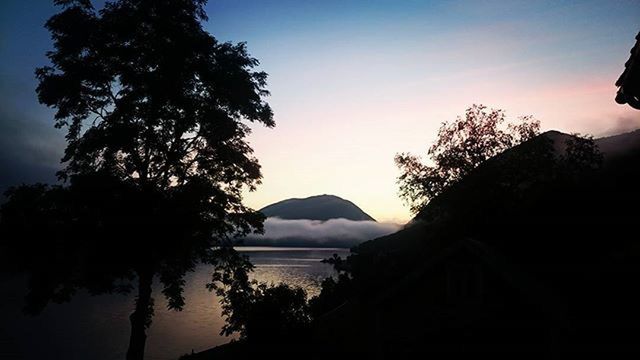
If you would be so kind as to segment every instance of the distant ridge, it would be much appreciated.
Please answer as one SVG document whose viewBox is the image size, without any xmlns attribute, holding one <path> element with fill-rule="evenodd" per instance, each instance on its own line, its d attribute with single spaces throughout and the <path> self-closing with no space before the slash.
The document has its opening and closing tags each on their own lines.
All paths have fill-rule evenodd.
<svg viewBox="0 0 640 360">
<path fill-rule="evenodd" d="M 326 221 L 325 220 L 342 218 L 355 221 L 376 221 L 374 219 L 357 206 L 351 202 L 334 195 L 328 195 L 324 194 L 305 198 L 297 198 L 287 199 L 267 206 L 259 210 L 267 217 L 277 217 L 282 219 L 295 220 L 302 219 Z"/>
<path fill-rule="evenodd" d="M 633 131 L 597 139 L 595 141 L 602 153 L 609 158 L 640 151 L 640 129 L 638 129 Z"/>
</svg>

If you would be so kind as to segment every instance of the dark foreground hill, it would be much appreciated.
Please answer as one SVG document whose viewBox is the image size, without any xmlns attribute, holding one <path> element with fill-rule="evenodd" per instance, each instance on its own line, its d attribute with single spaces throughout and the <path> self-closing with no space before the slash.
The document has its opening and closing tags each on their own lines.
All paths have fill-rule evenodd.
<svg viewBox="0 0 640 360">
<path fill-rule="evenodd" d="M 595 141 L 605 155 L 600 169 L 576 171 L 573 163 L 563 165 L 559 158 L 567 155 L 567 140 L 575 142 L 575 137 L 557 132 L 549 132 L 489 160 L 461 182 L 435 199 L 417 216 L 412 225 L 396 233 L 360 244 L 350 262 L 353 279 L 352 292 L 339 307 L 318 320 L 314 341 L 329 351 L 365 351 L 375 348 L 382 353 L 413 351 L 516 351 L 553 353 L 567 351 L 637 351 L 640 332 L 640 291 L 633 280 L 640 276 L 640 242 L 637 237 L 640 216 L 640 132 L 635 132 Z"/>
<path fill-rule="evenodd" d="M 367 214 L 352 202 L 333 195 L 319 195 L 306 198 L 294 198 L 285 200 L 266 206 L 260 210 L 266 217 L 275 217 L 292 220 L 297 219 L 302 219 L 326 221 L 325 220 L 342 218 L 355 221 L 375 221 L 372 217 Z"/>
</svg>

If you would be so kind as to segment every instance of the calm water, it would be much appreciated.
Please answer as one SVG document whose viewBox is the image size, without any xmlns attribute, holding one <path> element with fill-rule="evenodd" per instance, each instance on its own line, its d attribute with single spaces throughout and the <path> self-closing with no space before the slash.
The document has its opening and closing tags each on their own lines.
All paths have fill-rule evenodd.
<svg viewBox="0 0 640 360">
<path fill-rule="evenodd" d="M 40 316 L 28 317 L 21 314 L 20 308 L 23 294 L 15 294 L 16 280 L 8 281 L 4 280 L 0 289 L 0 359 L 33 359 L 50 358 L 79 359 L 124 359 L 129 333 L 128 317 L 132 309 L 134 299 L 130 296 L 108 295 L 93 297 L 83 293 L 77 295 L 70 303 L 49 305 Z M 193 273 L 188 275 L 185 291 L 186 305 L 182 312 L 166 311 L 166 301 L 161 296 L 159 287 L 155 287 L 154 294 L 156 303 L 154 320 L 148 334 L 146 359 L 175 359 L 184 353 L 197 352 L 227 342 L 232 338 L 218 335 L 224 322 L 218 300 L 215 295 L 206 290 L 205 285 L 210 279 L 211 268 L 202 265 Z M 344 257 L 348 254 L 348 249 L 321 249 L 248 247 L 241 250 L 250 257 L 256 268 L 252 278 L 271 283 L 283 282 L 305 288 L 309 295 L 317 295 L 322 279 L 334 274 L 332 266 L 319 262 L 335 253 Z"/>
</svg>

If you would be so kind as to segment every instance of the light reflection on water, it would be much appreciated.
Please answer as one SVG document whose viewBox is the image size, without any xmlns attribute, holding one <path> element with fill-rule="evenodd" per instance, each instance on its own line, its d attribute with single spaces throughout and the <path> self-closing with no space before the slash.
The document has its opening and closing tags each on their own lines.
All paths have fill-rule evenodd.
<svg viewBox="0 0 640 360">
<path fill-rule="evenodd" d="M 309 297 L 317 295 L 319 293 L 321 281 L 333 274 L 333 270 L 331 266 L 321 262 L 322 259 L 330 257 L 335 253 L 343 257 L 347 256 L 349 252 L 347 249 L 325 249 L 303 248 L 285 248 L 281 251 L 274 251 L 274 248 L 262 247 L 247 247 L 240 248 L 242 253 L 248 255 L 255 266 L 253 278 L 259 281 L 276 284 L 282 282 L 304 288 Z"/>
<path fill-rule="evenodd" d="M 38 317 L 26 317 L 20 313 L 22 294 L 16 294 L 15 285 L 4 281 L 0 290 L 0 358 L 14 354 L 18 358 L 30 359 L 53 358 L 76 359 L 124 359 L 129 335 L 128 316 L 132 309 L 133 296 L 105 295 L 92 297 L 84 293 L 78 294 L 70 303 L 49 305 Z M 155 315 L 148 334 L 146 359 L 175 359 L 182 354 L 206 349 L 230 341 L 229 337 L 220 336 L 219 332 L 224 323 L 218 299 L 204 287 L 210 281 L 211 267 L 200 266 L 195 272 L 187 275 L 184 293 L 186 305 L 183 311 L 179 312 L 167 310 L 167 302 L 160 294 L 160 286 L 154 287 Z M 304 288 L 309 296 L 317 295 L 321 281 L 334 273 L 330 265 L 321 263 L 322 259 L 330 257 L 335 253 L 345 258 L 349 251 L 344 249 L 284 248 L 246 247 L 238 250 L 249 256 L 255 267 L 252 278 L 259 281 L 276 284 L 282 282 Z"/>
</svg>

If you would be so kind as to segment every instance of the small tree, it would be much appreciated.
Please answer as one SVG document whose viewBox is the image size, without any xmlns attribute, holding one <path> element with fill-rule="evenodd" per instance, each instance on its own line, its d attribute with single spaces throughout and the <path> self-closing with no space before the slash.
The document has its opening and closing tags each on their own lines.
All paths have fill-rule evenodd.
<svg viewBox="0 0 640 360">
<path fill-rule="evenodd" d="M 63 160 L 66 166 L 58 175 L 67 182 L 65 187 L 24 187 L 12 190 L 2 215 L 6 235 L 13 234 L 13 239 L 3 239 L 4 247 L 17 250 L 15 259 L 33 257 L 35 252 L 51 266 L 47 272 L 42 262 L 32 261 L 37 270 L 31 273 L 29 306 L 35 313 L 50 300 L 66 301 L 78 287 L 87 287 L 93 293 L 130 289 L 132 280 L 137 288 L 135 310 L 130 318 L 132 328 L 127 359 L 143 359 L 147 328 L 153 313 L 152 283 L 159 276 L 171 308 L 180 310 L 184 304 L 182 293 L 185 273 L 193 270 L 198 261 L 229 267 L 239 264 L 237 270 L 243 272 L 248 268 L 233 250 L 218 251 L 230 245 L 233 237 L 261 230 L 263 216 L 242 205 L 243 188 L 255 189 L 261 178 L 260 167 L 245 139 L 250 130 L 245 121 L 274 126 L 271 109 L 264 99 L 267 74 L 254 70 L 259 62 L 248 54 L 244 44 L 221 43 L 203 29 L 205 0 L 112 0 L 97 12 L 89 0 L 53 0 L 62 10 L 46 23 L 54 42 L 54 49 L 46 54 L 52 63 L 36 70 L 40 102 L 56 109 L 55 127 L 67 129 L 67 146 Z M 56 251 L 48 254 L 39 251 L 39 246 L 53 238 Z M 29 247 L 19 245 L 16 236 L 30 239 Z M 61 229 L 65 229 L 43 234 L 42 229 Z M 46 227 L 34 229 L 41 221 Z"/>
<path fill-rule="evenodd" d="M 439 129 L 437 140 L 427 151 L 431 164 L 425 164 L 420 157 L 407 153 L 403 153 L 395 155 L 395 162 L 401 172 L 398 181 L 400 188 L 400 195 L 410 206 L 412 213 L 418 213 L 432 199 L 457 182 L 486 160 L 506 150 L 539 134 L 540 123 L 531 116 L 525 116 L 518 118 L 520 122 L 505 124 L 506 117 L 503 110 L 495 109 L 488 110 L 484 105 L 473 105 L 465 111 L 464 117 L 459 117 L 453 122 L 444 122 Z"/>
<path fill-rule="evenodd" d="M 245 272 L 235 271 L 236 266 L 252 266 L 245 261 L 235 258 L 242 263 L 234 265 L 228 262 L 218 266 L 211 283 L 207 285 L 210 290 L 215 290 L 222 300 L 222 315 L 226 318 L 226 322 L 221 331 L 220 335 L 240 334 L 240 338 L 254 344 L 294 343 L 303 336 L 311 321 L 311 314 L 305 290 L 299 287 L 292 287 L 283 283 L 275 285 L 250 281 Z"/>
</svg>

